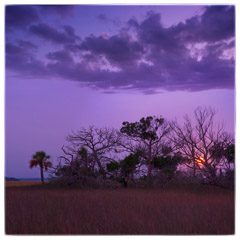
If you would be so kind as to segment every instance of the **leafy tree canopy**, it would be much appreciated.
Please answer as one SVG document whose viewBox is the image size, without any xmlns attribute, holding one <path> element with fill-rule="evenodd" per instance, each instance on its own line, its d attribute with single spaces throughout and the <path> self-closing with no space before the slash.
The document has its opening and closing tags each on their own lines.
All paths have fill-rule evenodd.
<svg viewBox="0 0 240 240">
<path fill-rule="evenodd" d="M 86 148 L 82 147 L 81 148 L 78 152 L 78 153 L 81 157 L 86 158 L 88 154 L 88 152 Z"/>
<path fill-rule="evenodd" d="M 141 153 L 142 152 L 138 151 L 134 154 L 131 154 L 126 157 L 125 158 L 124 160 L 120 161 L 120 166 L 122 174 L 122 175 L 126 176 L 130 174 L 131 173 L 133 173 L 136 168 L 136 166 L 140 163 L 139 159 L 141 155 Z"/>
<path fill-rule="evenodd" d="M 112 161 L 109 163 L 107 163 L 106 167 L 107 165 L 107 169 L 110 173 L 111 172 L 118 170 L 120 167 L 119 163 L 116 161 Z"/>
<path fill-rule="evenodd" d="M 157 133 L 157 131 L 162 124 L 163 124 L 164 120 L 163 118 L 157 118 L 150 116 L 149 116 L 145 118 L 141 118 L 139 122 L 130 123 L 126 121 L 122 123 L 122 128 L 120 129 L 121 133 L 124 133 L 132 137 L 136 137 L 147 140 L 155 140 L 158 138 Z"/>
<path fill-rule="evenodd" d="M 233 163 L 235 160 L 235 144 L 230 144 L 232 145 L 227 146 L 224 152 L 224 156 L 225 156 L 229 163 Z"/>
<path fill-rule="evenodd" d="M 171 174 L 171 175 L 176 171 L 178 164 L 180 164 L 185 161 L 185 160 L 179 152 L 177 153 L 176 153 L 172 156 L 169 155 L 165 156 L 155 157 L 153 160 L 153 164 L 154 168 L 157 168 L 161 170 L 165 173 L 167 174 Z"/>
</svg>

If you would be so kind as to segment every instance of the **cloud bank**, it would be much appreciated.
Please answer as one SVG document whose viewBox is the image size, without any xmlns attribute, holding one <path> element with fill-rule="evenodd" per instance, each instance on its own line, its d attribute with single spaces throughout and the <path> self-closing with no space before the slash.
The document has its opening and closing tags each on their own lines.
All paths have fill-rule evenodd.
<svg viewBox="0 0 240 240">
<path fill-rule="evenodd" d="M 67 14 L 74 10 L 70 8 L 57 10 L 53 7 L 49 9 L 28 7 L 31 14 L 26 17 L 24 14 L 26 7 L 15 6 L 6 12 L 6 28 L 24 28 L 33 38 L 29 38 L 27 43 L 22 40 L 14 43 L 6 42 L 6 69 L 28 78 L 60 78 L 79 82 L 81 85 L 103 90 L 104 92 L 109 93 L 129 90 L 140 91 L 147 94 L 153 94 L 160 90 L 173 91 L 198 91 L 212 89 L 234 89 L 235 61 L 235 11 L 234 6 L 205 6 L 202 15 L 190 18 L 185 21 L 170 27 L 163 27 L 160 13 L 148 12 L 145 19 L 139 21 L 134 17 L 128 20 L 124 27 L 116 35 L 104 34 L 97 36 L 93 34 L 82 39 L 76 34 L 77 30 L 68 24 L 57 29 L 49 23 L 44 23 L 39 20 L 39 12 L 44 11 L 44 15 L 49 11 L 53 14 Z M 39 49 L 34 41 L 35 38 L 43 39 L 46 43 L 54 43 L 62 48 L 58 50 L 49 50 L 45 57 L 39 57 L 36 51 Z M 19 22 L 13 17 L 16 12 L 18 17 L 25 16 Z M 107 19 L 106 15 L 99 15 L 99 22 Z"/>
</svg>

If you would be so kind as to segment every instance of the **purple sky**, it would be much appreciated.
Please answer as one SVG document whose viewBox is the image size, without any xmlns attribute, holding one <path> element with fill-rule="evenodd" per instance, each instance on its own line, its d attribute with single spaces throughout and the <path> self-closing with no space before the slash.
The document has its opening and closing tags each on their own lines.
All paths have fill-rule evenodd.
<svg viewBox="0 0 240 240">
<path fill-rule="evenodd" d="M 228 6 L 69 6 L 27 6 L 22 5 L 6 7 L 6 121 L 6 177 L 39 177 L 39 169 L 29 170 L 29 161 L 34 152 L 44 150 L 56 161 L 61 152 L 61 147 L 65 142 L 65 137 L 70 131 L 93 124 L 100 127 L 106 126 L 120 128 L 123 121 L 137 121 L 141 118 L 149 115 L 162 116 L 168 120 L 180 119 L 186 114 L 190 115 L 197 106 L 212 106 L 218 110 L 217 118 L 225 123 L 227 132 L 234 133 L 234 118 L 235 30 L 235 22 L 234 7 Z"/>
</svg>

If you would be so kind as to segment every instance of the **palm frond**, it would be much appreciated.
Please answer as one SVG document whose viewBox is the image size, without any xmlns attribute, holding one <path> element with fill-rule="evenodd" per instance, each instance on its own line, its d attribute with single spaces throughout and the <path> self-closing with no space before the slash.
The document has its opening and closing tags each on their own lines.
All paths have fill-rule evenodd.
<svg viewBox="0 0 240 240">
<path fill-rule="evenodd" d="M 39 163 L 37 160 L 33 159 L 34 160 L 30 160 L 30 166 L 29 167 L 31 168 L 36 167 Z"/>
</svg>

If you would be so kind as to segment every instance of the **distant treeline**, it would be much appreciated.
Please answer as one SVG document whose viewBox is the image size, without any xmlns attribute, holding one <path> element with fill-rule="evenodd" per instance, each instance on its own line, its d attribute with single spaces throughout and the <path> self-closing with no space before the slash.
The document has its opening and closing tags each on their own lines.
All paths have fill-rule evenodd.
<svg viewBox="0 0 240 240">
<path fill-rule="evenodd" d="M 12 177 L 5 177 L 5 181 L 21 181 L 19 179 Z"/>
<path fill-rule="evenodd" d="M 41 178 L 19 178 L 9 177 L 5 177 L 5 181 L 41 181 Z M 47 181 L 50 179 L 48 178 L 44 179 Z"/>
</svg>

